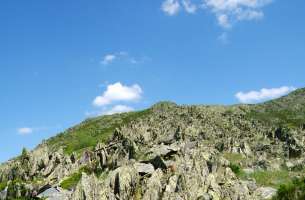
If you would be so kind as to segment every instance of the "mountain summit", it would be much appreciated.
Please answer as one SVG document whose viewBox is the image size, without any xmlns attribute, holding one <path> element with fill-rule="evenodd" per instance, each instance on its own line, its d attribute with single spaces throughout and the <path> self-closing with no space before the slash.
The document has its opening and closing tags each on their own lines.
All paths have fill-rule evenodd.
<svg viewBox="0 0 305 200">
<path fill-rule="evenodd" d="M 304 151 L 305 135 L 305 89 L 299 89 L 284 97 L 256 105 L 212 106 L 180 106 L 170 102 L 162 102 L 142 111 L 96 117 L 87 120 L 45 141 L 32 151 L 23 150 L 20 156 L 0 165 L 0 199 L 30 199 L 89 200 L 110 199 L 116 200 L 141 199 L 148 200 L 163 199 L 238 200 L 278 198 L 279 194 L 286 195 L 285 184 L 289 183 L 291 187 L 297 181 L 292 181 L 293 177 L 299 178 L 304 176 L 305 155 Z M 294 189 L 293 199 L 302 199 L 301 187 L 305 185 L 300 181 Z"/>
</svg>

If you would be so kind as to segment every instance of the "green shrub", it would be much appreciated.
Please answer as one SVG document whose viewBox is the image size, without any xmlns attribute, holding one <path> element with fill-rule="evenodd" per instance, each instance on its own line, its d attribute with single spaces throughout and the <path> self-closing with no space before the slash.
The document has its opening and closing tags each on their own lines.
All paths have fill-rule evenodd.
<svg viewBox="0 0 305 200">
<path fill-rule="evenodd" d="M 241 170 L 240 166 L 235 164 L 230 164 L 230 166 L 229 166 L 234 173 L 236 174 L 240 174 Z"/>
<path fill-rule="evenodd" d="M 300 179 L 299 177 L 298 179 L 294 179 L 294 180 L 286 184 L 280 186 L 275 197 L 273 197 L 273 200 L 304 200 L 305 198 L 305 178 Z"/>
<path fill-rule="evenodd" d="M 134 200 L 141 200 L 142 198 L 142 189 L 140 183 L 138 183 L 135 189 L 134 198 Z"/>
<path fill-rule="evenodd" d="M 85 166 L 81 168 L 76 172 L 71 175 L 67 178 L 62 181 L 60 185 L 61 187 L 65 189 L 70 190 L 76 187 L 82 176 L 82 172 L 86 172 L 84 173 L 89 174 L 95 173 L 94 169 L 89 168 L 88 166 Z"/>
<path fill-rule="evenodd" d="M 69 189 L 75 188 L 79 181 L 80 181 L 82 174 L 81 172 L 76 172 L 78 173 L 74 173 L 69 177 L 61 182 L 60 186 L 64 189 L 71 190 Z"/>
<path fill-rule="evenodd" d="M 0 191 L 2 191 L 6 188 L 7 184 L 7 182 L 1 182 L 0 185 Z"/>
<path fill-rule="evenodd" d="M 7 199 L 31 199 L 27 197 L 26 196 L 26 195 L 29 191 L 29 189 L 28 189 L 23 181 L 19 179 L 15 179 L 15 180 L 9 182 L 7 190 Z M 21 196 L 22 198 L 18 197 Z"/>
<path fill-rule="evenodd" d="M 231 169 L 236 175 L 238 177 L 242 179 L 245 179 L 246 178 L 246 174 L 245 173 L 239 165 L 231 163 L 229 166 Z"/>
</svg>

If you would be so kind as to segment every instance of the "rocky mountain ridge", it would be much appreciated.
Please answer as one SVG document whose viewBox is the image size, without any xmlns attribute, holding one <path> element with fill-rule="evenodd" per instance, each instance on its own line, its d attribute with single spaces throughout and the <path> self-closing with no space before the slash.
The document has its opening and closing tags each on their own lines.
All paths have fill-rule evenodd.
<svg viewBox="0 0 305 200">
<path fill-rule="evenodd" d="M 273 197 L 280 185 L 290 181 L 292 177 L 301 177 L 305 175 L 304 167 L 305 163 L 304 149 L 305 137 L 305 89 L 299 89 L 284 97 L 264 103 L 255 105 L 211 106 L 179 106 L 170 102 L 161 102 L 144 111 L 105 116 L 89 119 L 78 125 L 44 142 L 31 152 L 24 150 L 21 156 L 0 165 L 0 199 L 70 199 L 75 200 L 122 199 L 149 199 L 186 199 L 221 200 L 269 199 Z"/>
</svg>

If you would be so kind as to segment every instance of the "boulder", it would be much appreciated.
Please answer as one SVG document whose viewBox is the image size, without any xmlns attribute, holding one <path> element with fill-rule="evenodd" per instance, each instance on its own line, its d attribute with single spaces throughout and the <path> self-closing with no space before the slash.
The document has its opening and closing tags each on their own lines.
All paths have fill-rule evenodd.
<svg viewBox="0 0 305 200">
<path fill-rule="evenodd" d="M 70 198 L 71 192 L 61 189 L 63 188 L 55 187 L 57 188 L 52 187 L 37 195 L 38 198 L 49 200 L 69 200 Z"/>
<path fill-rule="evenodd" d="M 6 200 L 7 196 L 7 191 L 8 187 L 7 187 L 2 191 L 0 191 L 0 200 Z"/>
<path fill-rule="evenodd" d="M 101 198 L 104 199 L 132 199 L 135 190 L 139 181 L 139 176 L 137 171 L 133 165 L 126 165 L 128 166 L 123 166 L 118 168 L 113 171 L 111 171 L 107 177 L 107 178 L 103 183 L 101 187 Z"/>
<path fill-rule="evenodd" d="M 263 199 L 270 199 L 276 194 L 277 190 L 271 187 L 262 187 L 258 188 L 255 192 L 255 196 L 256 194 L 257 196 L 262 198 Z"/>
<path fill-rule="evenodd" d="M 82 175 L 81 179 L 72 195 L 72 200 L 82 200 L 84 199 L 89 200 L 93 200 L 100 199 L 101 195 L 100 196 L 100 191 L 101 189 L 98 181 L 95 175 L 87 175 L 87 174 L 83 172 Z"/>
<path fill-rule="evenodd" d="M 141 174 L 152 174 L 154 171 L 155 170 L 153 165 L 151 164 L 139 163 L 135 163 L 134 166 L 138 173 Z"/>
<path fill-rule="evenodd" d="M 162 182 L 163 174 L 162 170 L 158 169 L 157 170 L 153 172 L 152 176 L 147 180 L 143 187 L 144 191 L 144 194 L 142 199 L 149 200 L 158 200 L 162 194 L 162 187 L 163 189 Z"/>
</svg>

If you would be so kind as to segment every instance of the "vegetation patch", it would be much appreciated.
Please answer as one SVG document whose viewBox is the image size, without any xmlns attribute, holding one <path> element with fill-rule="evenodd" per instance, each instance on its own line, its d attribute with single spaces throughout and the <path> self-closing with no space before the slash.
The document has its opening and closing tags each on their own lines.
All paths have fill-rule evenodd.
<svg viewBox="0 0 305 200">
<path fill-rule="evenodd" d="M 63 146 L 65 153 L 69 155 L 75 152 L 81 153 L 83 149 L 84 150 L 96 146 L 98 142 L 104 143 L 111 137 L 115 129 L 123 125 L 149 114 L 152 111 L 149 109 L 141 111 L 118 114 L 102 116 L 86 120 L 79 125 L 69 129 L 66 131 L 58 135 L 47 140 L 47 143 L 51 148 L 56 150 Z"/>
<path fill-rule="evenodd" d="M 290 181 L 291 179 L 291 177 L 288 171 L 286 170 L 271 171 L 267 171 L 259 170 L 261 171 L 256 171 L 251 174 L 249 174 L 250 177 L 255 179 L 258 185 L 274 187 L 275 188 L 279 187 L 282 183 L 286 183 Z"/>
<path fill-rule="evenodd" d="M 280 185 L 276 195 L 272 200 L 304 200 L 305 198 L 305 178 L 296 178 L 286 184 Z"/>
<path fill-rule="evenodd" d="M 237 175 L 239 175 L 240 174 L 242 170 L 240 166 L 235 164 L 230 164 L 230 166 L 229 166 L 233 172 Z"/>
<path fill-rule="evenodd" d="M 107 177 L 109 173 L 109 171 L 104 171 L 96 174 L 100 181 L 101 180 L 105 180 Z"/>
<path fill-rule="evenodd" d="M 76 172 L 69 176 L 69 177 L 62 181 L 60 185 L 63 189 L 70 190 L 76 187 L 82 176 L 82 172 L 84 172 L 88 174 L 94 173 L 92 172 L 94 171 L 86 166 L 81 168 L 77 171 L 79 172 Z"/>
<path fill-rule="evenodd" d="M 72 174 L 61 182 L 60 186 L 65 189 L 70 190 L 76 187 L 82 176 L 82 174 L 83 172 L 89 175 L 91 174 L 95 174 L 100 180 L 102 180 L 106 178 L 108 174 L 108 171 L 103 171 L 102 169 L 94 168 L 87 166 L 83 166 L 76 172 Z"/>
<path fill-rule="evenodd" d="M 240 166 L 241 165 L 236 164 L 232 164 L 232 162 L 229 166 L 230 168 L 235 174 L 238 178 L 243 179 L 247 179 L 248 177 L 248 176 L 243 170 Z"/>
<path fill-rule="evenodd" d="M 80 181 L 82 174 L 79 172 L 75 173 L 74 173 L 69 177 L 61 182 L 60 186 L 64 189 L 71 190 L 69 189 L 75 188 L 79 181 Z"/>
<path fill-rule="evenodd" d="M 134 198 L 134 200 L 139 200 L 143 199 L 142 194 L 142 192 L 141 183 L 138 183 L 135 189 Z"/>
<path fill-rule="evenodd" d="M 249 112 L 247 116 L 252 119 L 255 119 L 262 122 L 266 123 L 267 125 L 286 126 L 292 128 L 297 128 L 302 126 L 305 122 L 305 117 L 304 112 L 300 113 L 297 113 L 293 111 L 287 110 L 278 110 L 256 111 L 252 110 L 254 111 Z"/>
<path fill-rule="evenodd" d="M 7 199 L 32 199 L 25 196 L 29 191 L 29 189 L 28 189 L 23 181 L 19 179 L 14 179 L 16 180 L 11 181 L 8 183 L 7 194 Z"/>
<path fill-rule="evenodd" d="M 7 182 L 1 182 L 0 185 L 0 191 L 2 191 L 6 188 L 7 184 Z"/>
<path fill-rule="evenodd" d="M 264 103 L 257 105 L 252 106 L 251 111 L 247 114 L 248 118 L 257 120 L 262 122 L 267 125 L 285 126 L 292 128 L 300 128 L 304 127 L 305 123 L 305 104 L 304 100 L 305 96 L 305 89 L 299 89 L 286 96 Z"/>
<path fill-rule="evenodd" d="M 225 158 L 232 163 L 237 164 L 243 161 L 244 160 L 244 156 L 243 158 L 242 154 L 234 153 L 225 153 L 223 154 L 224 158 Z"/>
</svg>

